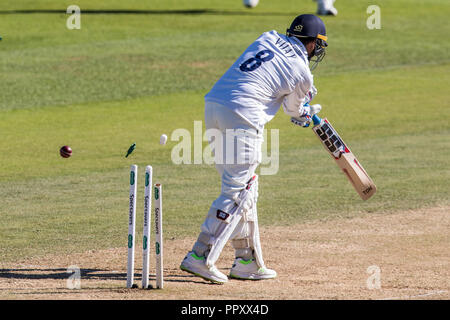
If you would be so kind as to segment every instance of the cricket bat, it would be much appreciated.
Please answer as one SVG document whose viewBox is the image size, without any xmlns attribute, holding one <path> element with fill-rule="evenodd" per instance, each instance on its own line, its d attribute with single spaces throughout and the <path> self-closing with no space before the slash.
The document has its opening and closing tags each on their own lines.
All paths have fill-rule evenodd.
<svg viewBox="0 0 450 320">
<path fill-rule="evenodd" d="M 340 167 L 351 183 L 356 191 L 363 200 L 367 200 L 375 194 L 376 190 L 376 186 L 372 180 L 355 156 L 344 142 L 328 120 L 326 118 L 322 119 L 315 114 L 312 118 L 314 125 L 312 129 L 319 138 L 326 149 L 334 159 L 339 167 Z"/>
</svg>

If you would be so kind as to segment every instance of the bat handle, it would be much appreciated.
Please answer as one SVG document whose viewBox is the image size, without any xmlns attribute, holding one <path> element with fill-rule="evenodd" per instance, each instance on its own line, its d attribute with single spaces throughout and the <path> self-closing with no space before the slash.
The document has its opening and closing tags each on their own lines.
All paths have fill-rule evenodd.
<svg viewBox="0 0 450 320">
<path fill-rule="evenodd" d="M 322 119 L 316 114 L 315 113 L 312 117 L 313 123 L 315 125 L 319 125 L 321 123 Z"/>
</svg>

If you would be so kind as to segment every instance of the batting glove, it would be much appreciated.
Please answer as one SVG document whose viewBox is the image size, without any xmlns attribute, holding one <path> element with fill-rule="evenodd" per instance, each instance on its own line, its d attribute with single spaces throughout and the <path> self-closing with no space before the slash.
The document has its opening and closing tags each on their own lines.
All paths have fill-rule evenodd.
<svg viewBox="0 0 450 320">
<path fill-rule="evenodd" d="M 318 113 L 321 109 L 321 105 L 320 104 L 316 104 L 311 106 L 309 104 L 305 104 L 303 108 L 303 112 L 301 116 L 299 117 L 291 117 L 291 122 L 295 124 L 296 125 L 303 127 L 309 127 L 313 115 Z"/>
</svg>

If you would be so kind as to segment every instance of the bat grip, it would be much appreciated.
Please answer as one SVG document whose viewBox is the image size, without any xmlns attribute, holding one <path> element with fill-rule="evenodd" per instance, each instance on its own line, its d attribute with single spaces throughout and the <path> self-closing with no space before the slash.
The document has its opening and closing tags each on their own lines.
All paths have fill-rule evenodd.
<svg viewBox="0 0 450 320">
<path fill-rule="evenodd" d="M 323 120 L 316 114 L 315 113 L 312 117 L 312 118 L 314 125 L 316 125 L 321 124 L 319 123 Z"/>
</svg>

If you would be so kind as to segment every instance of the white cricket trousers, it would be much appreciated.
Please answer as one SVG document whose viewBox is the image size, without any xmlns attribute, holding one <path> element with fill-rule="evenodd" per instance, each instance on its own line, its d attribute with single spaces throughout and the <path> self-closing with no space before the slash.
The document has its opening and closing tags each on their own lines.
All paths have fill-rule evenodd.
<svg viewBox="0 0 450 320">
<path fill-rule="evenodd" d="M 211 207 L 222 210 L 229 213 L 236 204 L 233 198 L 237 195 L 246 187 L 248 182 L 252 177 L 261 161 L 261 150 L 263 139 L 263 134 L 262 130 L 258 130 L 243 118 L 231 110 L 220 104 L 207 101 L 205 104 L 205 125 L 207 132 L 212 132 L 215 137 L 209 140 L 216 160 L 215 165 L 218 172 L 221 177 L 221 192 L 217 199 L 214 200 Z M 206 219 L 202 226 L 202 231 L 206 232 L 212 235 L 216 235 L 217 224 L 214 219 Z"/>
</svg>

